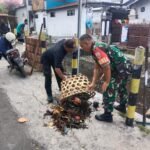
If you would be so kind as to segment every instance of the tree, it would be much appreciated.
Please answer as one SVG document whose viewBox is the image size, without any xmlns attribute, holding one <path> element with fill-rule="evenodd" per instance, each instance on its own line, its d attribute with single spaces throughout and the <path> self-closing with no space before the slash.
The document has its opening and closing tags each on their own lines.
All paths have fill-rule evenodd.
<svg viewBox="0 0 150 150">
<path fill-rule="evenodd" d="M 1 3 L 0 6 L 0 13 L 8 13 L 8 11 L 5 4 Z"/>
<path fill-rule="evenodd" d="M 3 13 L 14 14 L 14 11 L 16 7 L 20 5 L 23 1 L 21 0 L 0 0 L 0 13 Z"/>
</svg>

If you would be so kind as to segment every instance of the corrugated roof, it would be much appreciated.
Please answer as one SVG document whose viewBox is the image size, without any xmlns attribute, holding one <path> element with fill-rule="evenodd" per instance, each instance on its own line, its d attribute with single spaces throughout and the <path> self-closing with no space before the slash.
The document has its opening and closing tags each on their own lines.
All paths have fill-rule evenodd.
<svg viewBox="0 0 150 150">
<path fill-rule="evenodd" d="M 55 10 L 67 8 L 69 7 L 78 6 L 78 3 L 76 1 L 75 3 L 71 3 L 66 5 L 61 6 L 49 9 L 47 10 Z"/>
<path fill-rule="evenodd" d="M 86 2 L 83 2 L 83 6 L 84 5 L 96 8 L 99 7 L 105 7 L 108 6 L 106 7 L 115 6 L 120 6 L 120 4 L 118 3 L 104 2 L 93 2 L 95 1 L 91 2 L 93 1 L 88 2 L 88 0 L 86 4 Z M 78 6 L 78 2 L 74 2 L 76 3 L 72 3 L 65 5 L 61 6 L 49 9 L 47 10 L 55 10 L 62 9 L 75 6 Z"/>
<path fill-rule="evenodd" d="M 116 6 L 120 6 L 122 5 L 118 3 L 108 2 L 94 2 L 90 1 L 92 2 L 87 2 L 86 5 L 89 6 L 96 8 L 97 7 L 107 7 Z"/>
<path fill-rule="evenodd" d="M 125 6 L 130 6 L 142 0 L 131 0 L 123 4 Z"/>
</svg>

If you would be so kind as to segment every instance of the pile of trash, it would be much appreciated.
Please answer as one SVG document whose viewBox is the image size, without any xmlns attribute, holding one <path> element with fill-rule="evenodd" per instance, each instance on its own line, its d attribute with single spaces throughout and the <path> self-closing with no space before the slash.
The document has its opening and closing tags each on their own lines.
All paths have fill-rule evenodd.
<svg viewBox="0 0 150 150">
<path fill-rule="evenodd" d="M 53 120 L 53 126 L 56 126 L 59 131 L 61 131 L 62 134 L 67 134 L 69 128 L 77 128 L 75 129 L 83 128 L 87 128 L 87 126 L 85 122 L 85 119 L 90 116 L 91 111 L 91 105 L 92 103 L 88 101 L 91 98 L 95 96 L 95 92 L 91 92 L 87 91 L 87 87 L 89 84 L 88 78 L 85 76 L 81 75 L 78 75 L 71 77 L 66 80 L 62 82 L 62 86 L 61 97 L 59 102 L 56 106 L 55 104 L 50 112 L 48 109 L 47 112 L 43 115 L 45 116 L 50 114 Z"/>
</svg>

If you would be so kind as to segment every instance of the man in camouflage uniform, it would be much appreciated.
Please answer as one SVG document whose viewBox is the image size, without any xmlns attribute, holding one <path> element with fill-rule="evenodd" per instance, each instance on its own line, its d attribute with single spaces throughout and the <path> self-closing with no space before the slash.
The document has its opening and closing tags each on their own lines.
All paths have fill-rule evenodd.
<svg viewBox="0 0 150 150">
<path fill-rule="evenodd" d="M 128 95 L 126 87 L 128 76 L 128 69 L 130 66 L 126 58 L 120 50 L 114 45 L 108 46 L 107 44 L 100 42 L 95 42 L 93 41 L 91 36 L 87 34 L 86 34 L 80 37 L 80 45 L 83 49 L 83 50 L 91 52 L 92 55 L 96 63 L 95 64 L 93 77 L 92 82 L 89 86 L 89 90 L 95 89 L 94 88 L 97 80 L 103 73 L 104 75 L 104 82 L 102 85 L 103 98 L 104 108 L 104 114 L 100 115 L 96 115 L 95 118 L 100 121 L 112 122 L 113 121 L 112 114 L 111 114 L 113 110 L 113 105 L 119 93 L 120 101 L 120 105 L 115 108 L 118 110 L 124 112 L 126 112 L 126 104 L 128 99 Z"/>
</svg>

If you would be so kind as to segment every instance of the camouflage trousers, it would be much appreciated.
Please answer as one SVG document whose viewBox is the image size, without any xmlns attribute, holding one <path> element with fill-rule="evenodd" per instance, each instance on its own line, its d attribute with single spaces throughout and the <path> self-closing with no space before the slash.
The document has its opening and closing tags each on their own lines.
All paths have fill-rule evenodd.
<svg viewBox="0 0 150 150">
<path fill-rule="evenodd" d="M 128 94 L 126 86 L 127 86 L 127 80 L 128 82 L 127 78 L 125 79 L 116 78 L 112 77 L 109 85 L 107 89 L 103 94 L 103 99 L 104 109 L 108 112 L 112 112 L 113 110 L 113 106 L 115 101 L 118 96 L 120 100 L 120 104 L 124 104 L 123 105 L 127 103 L 128 99 Z"/>
</svg>

